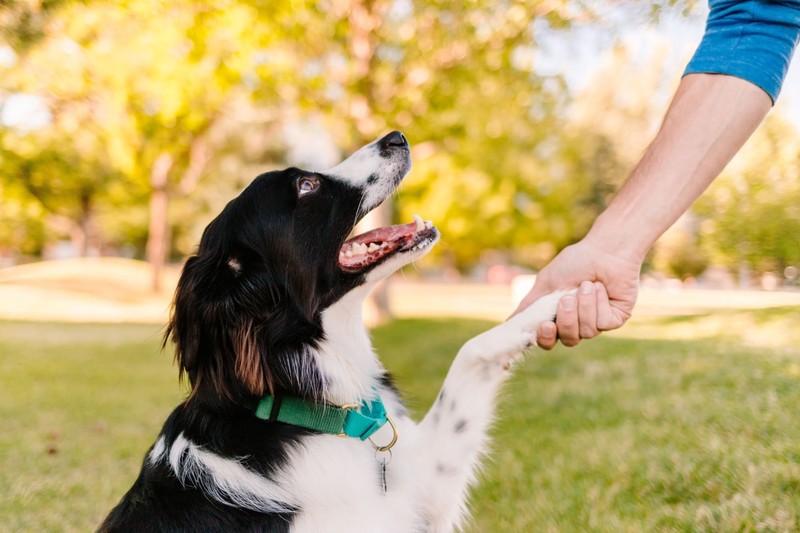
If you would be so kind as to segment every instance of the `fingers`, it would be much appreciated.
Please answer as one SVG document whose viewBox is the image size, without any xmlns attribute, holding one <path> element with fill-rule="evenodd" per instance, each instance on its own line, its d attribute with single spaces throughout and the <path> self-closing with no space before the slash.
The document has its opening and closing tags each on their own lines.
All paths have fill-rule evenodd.
<svg viewBox="0 0 800 533">
<path fill-rule="evenodd" d="M 539 325 L 537 332 L 536 344 L 542 349 L 549 350 L 553 348 L 558 340 L 556 324 L 550 320 Z"/>
<path fill-rule="evenodd" d="M 596 337 L 600 332 L 616 328 L 620 326 L 618 317 L 611 305 L 609 297 L 604 285 L 599 282 L 584 281 L 580 285 L 577 294 L 564 295 L 559 302 L 555 323 L 551 322 L 543 322 L 537 330 L 537 344 L 542 348 L 547 350 L 552 349 L 559 340 L 567 347 L 576 346 L 582 340 Z M 541 295 L 534 295 L 533 289 L 523 301 L 516 312 L 525 307 Z"/>
<path fill-rule="evenodd" d="M 607 316 L 611 314 L 608 297 L 602 284 L 585 281 L 580 285 L 577 295 L 565 295 L 559 302 L 554 332 L 552 322 L 543 323 L 537 331 L 537 344 L 544 349 L 551 349 L 559 339 L 566 347 L 576 346 L 583 339 L 589 339 L 597 336 L 601 330 L 599 313 L 602 306 L 606 306 L 602 310 Z M 604 320 L 609 321 L 605 315 Z"/>
<path fill-rule="evenodd" d="M 589 339 L 598 335 L 597 321 L 598 317 L 598 305 L 595 284 L 589 281 L 585 281 L 581 283 L 578 293 L 578 310 L 579 334 L 581 339 Z"/>
<path fill-rule="evenodd" d="M 577 299 L 575 295 L 569 294 L 562 297 L 559 303 L 556 319 L 559 340 L 566 346 L 571 347 L 577 345 L 580 341 L 580 327 L 578 313 Z"/>
<path fill-rule="evenodd" d="M 597 283 L 597 302 L 598 307 L 597 322 L 597 326 L 600 331 L 607 331 L 619 328 L 630 318 L 630 313 L 626 308 L 626 304 L 633 306 L 633 303 L 628 304 L 628 301 L 620 299 L 612 301 L 604 285 Z M 635 302 L 635 295 L 632 301 Z"/>
<path fill-rule="evenodd" d="M 604 331 L 614 329 L 619 326 L 615 324 L 615 318 L 605 286 L 601 283 L 595 282 L 597 313 L 597 320 L 596 325 L 599 330 Z"/>
</svg>

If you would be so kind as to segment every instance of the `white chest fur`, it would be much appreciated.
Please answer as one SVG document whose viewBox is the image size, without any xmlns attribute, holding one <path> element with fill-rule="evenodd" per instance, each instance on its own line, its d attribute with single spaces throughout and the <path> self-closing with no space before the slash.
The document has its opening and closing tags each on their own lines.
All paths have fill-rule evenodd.
<svg viewBox="0 0 800 533">
<path fill-rule="evenodd" d="M 379 465 L 372 446 L 355 438 L 320 435 L 305 437 L 290 451 L 284 467 L 269 479 L 247 472 L 235 460 L 207 455 L 180 437 L 167 452 L 162 442 L 156 445 L 150 458 L 151 462 L 168 459 L 179 477 L 183 477 L 182 449 L 194 450 L 192 479 L 201 481 L 207 493 L 221 502 L 269 511 L 290 507 L 299 510 L 292 518 L 292 530 L 301 533 L 448 532 L 458 527 L 465 516 L 466 495 L 481 454 L 486 450 L 487 429 L 491 421 L 496 394 L 514 362 L 526 347 L 535 342 L 535 330 L 542 321 L 553 319 L 559 293 L 544 298 L 507 322 L 469 341 L 460 351 L 449 372 L 436 402 L 419 425 L 400 413 L 400 406 L 390 391 L 380 390 L 390 416 L 394 416 L 400 436 L 386 471 L 388 492 L 380 484 Z M 358 313 L 348 306 L 357 303 L 344 299 L 325 316 L 327 339 L 320 353 L 320 361 L 330 381 L 327 396 L 331 402 L 346 403 L 368 397 L 378 385 L 381 368 L 374 355 L 360 321 L 360 297 Z M 377 442 L 387 442 L 389 428 L 385 426 L 374 436 Z M 353 351 L 338 352 L 346 347 Z"/>
<path fill-rule="evenodd" d="M 361 287 L 351 292 L 323 313 L 322 322 L 325 339 L 321 344 L 318 352 L 317 363 L 325 379 L 325 388 L 324 395 L 327 401 L 335 406 L 356 403 L 374 394 L 372 390 L 383 371 L 373 351 L 369 337 L 364 327 L 362 317 L 362 308 L 364 297 L 368 291 L 368 287 Z"/>
<path fill-rule="evenodd" d="M 290 456 L 289 467 L 281 476 L 280 484 L 291 487 L 300 504 L 301 511 L 294 519 L 292 530 L 299 532 L 366 532 L 410 532 L 423 530 L 424 525 L 417 499 L 421 493 L 412 475 L 415 470 L 404 463 L 399 448 L 388 466 L 389 491 L 384 493 L 379 483 L 378 466 L 371 444 L 356 439 L 316 436 L 305 439 L 302 446 L 294 450 Z"/>
</svg>

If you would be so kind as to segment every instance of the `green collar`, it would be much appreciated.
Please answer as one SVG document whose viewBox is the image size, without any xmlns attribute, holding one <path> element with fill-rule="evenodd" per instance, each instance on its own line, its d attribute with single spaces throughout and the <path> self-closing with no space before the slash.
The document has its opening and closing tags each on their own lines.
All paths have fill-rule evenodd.
<svg viewBox="0 0 800 533">
<path fill-rule="evenodd" d="M 347 405 L 340 407 L 311 402 L 295 397 L 274 397 L 266 394 L 259 402 L 254 415 L 260 419 L 272 422 L 276 421 L 325 433 L 342 436 L 358 437 L 362 441 L 367 439 L 387 422 L 387 412 L 380 397 L 372 401 L 364 401 L 359 405 Z"/>
</svg>

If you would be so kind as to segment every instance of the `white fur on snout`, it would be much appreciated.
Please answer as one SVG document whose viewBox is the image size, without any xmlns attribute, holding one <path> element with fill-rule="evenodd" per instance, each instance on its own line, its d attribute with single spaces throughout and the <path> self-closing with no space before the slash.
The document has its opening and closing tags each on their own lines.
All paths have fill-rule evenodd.
<svg viewBox="0 0 800 533">
<path fill-rule="evenodd" d="M 365 282 L 368 287 L 372 287 L 379 281 L 385 278 L 404 266 L 426 255 L 440 239 L 438 232 L 434 239 L 430 242 L 421 247 L 401 252 L 396 252 L 374 268 L 368 272 Z"/>
<path fill-rule="evenodd" d="M 325 174 L 362 190 L 362 211 L 369 211 L 381 203 L 395 188 L 410 169 L 411 165 L 409 152 L 401 150 L 392 150 L 388 158 L 383 156 L 376 141 L 363 147 L 348 158 L 332 168 L 321 172 Z"/>
</svg>

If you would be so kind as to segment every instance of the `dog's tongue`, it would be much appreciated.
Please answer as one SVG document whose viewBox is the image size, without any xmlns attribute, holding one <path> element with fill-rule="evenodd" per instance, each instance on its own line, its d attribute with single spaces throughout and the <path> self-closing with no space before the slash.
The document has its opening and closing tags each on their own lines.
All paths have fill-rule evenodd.
<svg viewBox="0 0 800 533">
<path fill-rule="evenodd" d="M 419 231 L 417 221 L 410 223 L 377 228 L 356 236 L 346 242 L 346 244 L 361 243 L 370 243 L 394 241 L 406 236 L 412 235 L 417 231 Z M 423 223 L 422 229 L 425 228 Z"/>
<path fill-rule="evenodd" d="M 339 262 L 342 267 L 349 270 L 358 270 L 378 260 L 384 256 L 396 251 L 411 241 L 420 232 L 433 227 L 431 222 L 422 220 L 420 216 L 414 215 L 414 222 L 398 225 L 377 228 L 354 237 L 346 241 L 341 248 L 339 254 Z"/>
</svg>

